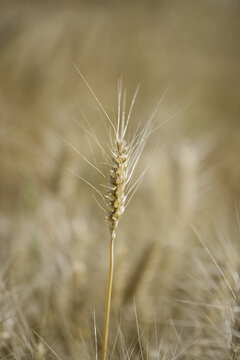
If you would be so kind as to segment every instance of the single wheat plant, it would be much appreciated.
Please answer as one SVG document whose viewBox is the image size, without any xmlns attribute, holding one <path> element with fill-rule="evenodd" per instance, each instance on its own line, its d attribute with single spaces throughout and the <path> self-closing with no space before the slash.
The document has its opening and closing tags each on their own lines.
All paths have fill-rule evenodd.
<svg viewBox="0 0 240 360">
<path fill-rule="evenodd" d="M 102 152 L 104 156 L 106 168 L 105 173 L 92 164 L 80 153 L 84 159 L 107 179 L 107 183 L 100 185 L 100 188 L 96 188 L 81 176 L 77 175 L 79 177 L 94 189 L 99 196 L 99 200 L 95 199 L 100 207 L 105 213 L 105 217 L 109 226 L 110 234 L 110 240 L 109 269 L 104 322 L 104 329 L 102 345 L 102 355 L 101 359 L 105 360 L 107 356 L 107 348 L 112 290 L 114 266 L 114 246 L 118 224 L 121 217 L 141 182 L 146 171 L 146 169 L 136 178 L 134 175 L 135 170 L 146 144 L 147 140 L 152 133 L 161 126 L 156 124 L 155 116 L 157 112 L 159 105 L 164 95 L 162 97 L 151 115 L 143 127 L 139 124 L 133 133 L 129 133 L 129 124 L 132 112 L 139 88 L 137 87 L 128 111 L 126 113 L 126 90 L 122 90 L 122 79 L 118 83 L 118 103 L 117 118 L 115 122 L 111 119 L 87 81 L 76 66 L 75 66 L 81 77 L 91 92 L 106 118 L 109 123 L 109 149 L 104 149 L 92 131 L 90 135 Z"/>
</svg>

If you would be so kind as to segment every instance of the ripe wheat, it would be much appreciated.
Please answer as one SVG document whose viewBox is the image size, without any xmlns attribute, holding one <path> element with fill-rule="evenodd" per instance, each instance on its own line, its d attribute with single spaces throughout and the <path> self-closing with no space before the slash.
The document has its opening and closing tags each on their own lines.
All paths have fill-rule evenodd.
<svg viewBox="0 0 240 360">
<path fill-rule="evenodd" d="M 142 129 L 137 128 L 133 134 L 128 134 L 128 129 L 131 116 L 135 101 L 138 93 L 139 87 L 137 89 L 133 97 L 128 113 L 126 115 L 126 91 L 122 91 L 122 80 L 119 81 L 118 88 L 118 103 L 117 124 L 114 124 L 110 117 L 105 110 L 92 89 L 77 67 L 75 66 L 78 72 L 93 95 L 108 121 L 112 130 L 109 134 L 109 141 L 111 145 L 110 154 L 104 150 L 107 159 L 108 183 L 104 186 L 107 192 L 103 193 L 100 189 L 95 189 L 100 197 L 100 201 L 103 200 L 103 206 L 98 203 L 105 213 L 106 219 L 109 225 L 110 235 L 110 241 L 109 270 L 104 325 L 104 330 L 102 348 L 102 360 L 106 360 L 111 301 L 112 288 L 113 282 L 114 260 L 114 243 L 116 236 L 116 232 L 119 221 L 125 210 L 140 184 L 146 170 L 146 168 L 134 182 L 133 180 L 134 172 L 146 144 L 148 137 L 160 126 L 155 124 L 155 116 L 162 98 Z M 82 179 L 92 187 L 85 179 Z"/>
</svg>

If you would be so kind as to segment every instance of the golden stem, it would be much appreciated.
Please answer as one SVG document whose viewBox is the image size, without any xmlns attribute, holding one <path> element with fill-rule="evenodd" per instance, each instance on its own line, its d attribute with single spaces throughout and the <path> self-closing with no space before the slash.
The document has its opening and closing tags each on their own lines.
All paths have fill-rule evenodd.
<svg viewBox="0 0 240 360">
<path fill-rule="evenodd" d="M 109 327 L 109 320 L 110 316 L 111 300 L 112 288 L 113 280 L 114 260 L 114 244 L 115 236 L 112 231 L 111 235 L 110 248 L 110 262 L 109 267 L 108 282 L 107 289 L 106 302 L 105 311 L 104 326 L 104 330 L 102 346 L 102 353 L 101 360 L 106 360 L 107 352 L 107 346 Z"/>
</svg>

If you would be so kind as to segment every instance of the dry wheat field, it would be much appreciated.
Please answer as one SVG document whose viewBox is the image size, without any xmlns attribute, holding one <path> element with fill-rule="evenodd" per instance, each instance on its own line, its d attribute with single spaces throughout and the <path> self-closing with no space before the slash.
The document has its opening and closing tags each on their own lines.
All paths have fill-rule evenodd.
<svg viewBox="0 0 240 360">
<path fill-rule="evenodd" d="M 0 3 L 0 359 L 65 360 L 240 360 L 240 63 L 240 2 L 236 0 L 162 0 L 130 1 L 84 0 L 59 1 L 9 0 Z"/>
</svg>

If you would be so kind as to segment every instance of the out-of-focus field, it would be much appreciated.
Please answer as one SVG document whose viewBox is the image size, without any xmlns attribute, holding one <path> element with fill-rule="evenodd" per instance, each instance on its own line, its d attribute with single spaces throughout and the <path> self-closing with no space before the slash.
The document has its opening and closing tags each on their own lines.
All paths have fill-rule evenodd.
<svg viewBox="0 0 240 360">
<path fill-rule="evenodd" d="M 78 67 L 94 90 L 106 111 L 114 118 L 117 106 L 117 81 L 122 75 L 129 105 L 136 87 L 141 84 L 131 120 L 132 129 L 147 121 L 163 93 L 168 89 L 158 110 L 158 124 L 164 123 L 151 138 L 140 161 L 138 172 L 148 166 L 145 177 L 119 225 L 117 238 L 109 352 L 111 359 L 239 359 L 239 261 L 240 134 L 240 3 L 236 0 L 166 1 L 65 1 L 4 1 L 0 6 L 0 359 L 96 359 L 96 347 L 100 354 L 108 260 L 109 233 L 104 216 L 92 196 L 92 189 L 73 174 L 70 169 L 96 186 L 101 180 L 72 146 L 93 162 L 99 151 L 86 130 L 92 128 L 103 145 L 106 141 L 106 130 L 103 124 L 104 115 L 74 66 Z"/>
</svg>

